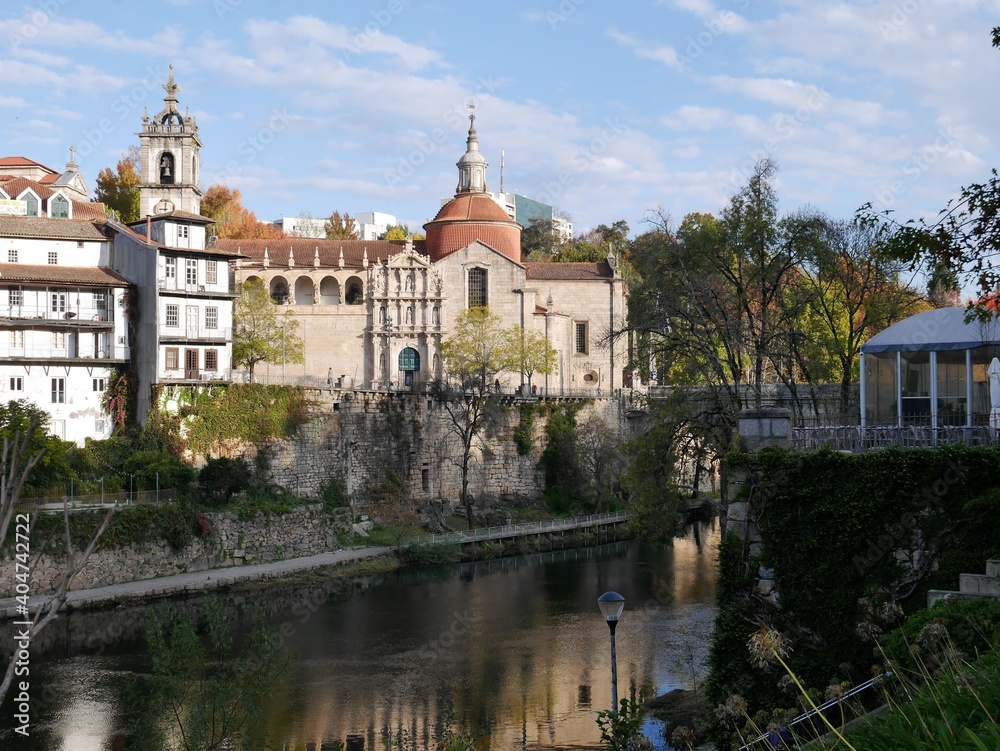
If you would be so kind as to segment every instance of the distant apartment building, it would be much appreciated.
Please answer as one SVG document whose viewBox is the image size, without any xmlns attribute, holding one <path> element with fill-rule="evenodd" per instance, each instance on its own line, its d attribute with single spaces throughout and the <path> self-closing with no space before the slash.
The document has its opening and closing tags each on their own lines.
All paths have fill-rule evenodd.
<svg viewBox="0 0 1000 751">
<path fill-rule="evenodd" d="M 490 193 L 494 201 L 506 211 L 509 217 L 524 227 L 529 227 L 533 221 L 552 221 L 553 231 L 566 241 L 573 238 L 573 227 L 572 223 L 557 215 L 552 206 L 516 193 L 504 192 Z"/>
<path fill-rule="evenodd" d="M 329 223 L 327 219 L 299 216 L 301 217 L 285 217 L 271 222 L 282 230 L 282 234 L 288 237 L 318 239 L 326 239 L 326 231 Z"/>
<path fill-rule="evenodd" d="M 356 223 L 358 232 L 358 239 L 365 241 L 373 241 L 377 240 L 387 231 L 388 227 L 399 224 L 395 216 L 379 212 L 362 212 L 357 214 L 353 217 Z"/>
</svg>

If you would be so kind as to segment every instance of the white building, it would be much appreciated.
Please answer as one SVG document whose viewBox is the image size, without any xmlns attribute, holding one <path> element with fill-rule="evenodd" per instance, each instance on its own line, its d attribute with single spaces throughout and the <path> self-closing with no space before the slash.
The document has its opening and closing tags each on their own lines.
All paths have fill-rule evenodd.
<svg viewBox="0 0 1000 751">
<path fill-rule="evenodd" d="M 200 213 L 201 192 L 196 180 L 201 147 L 195 123 L 178 112 L 176 95 L 179 90 L 171 72 L 164 109 L 153 118 L 143 117 L 141 174 L 159 176 L 160 183 L 140 185 L 140 206 L 156 208 L 154 214 L 127 226 L 109 221 L 115 240 L 110 266 L 136 286 L 138 299 L 133 366 L 137 376 L 137 419 L 141 425 L 146 423 L 156 385 L 229 380 L 232 356 L 233 301 L 235 297 L 230 275 L 230 260 L 239 254 L 215 248 L 207 239 L 206 227 L 212 222 Z M 194 165 L 193 180 L 179 180 L 178 165 Z M 165 171 L 158 167 L 165 164 L 173 167 Z"/>
<path fill-rule="evenodd" d="M 119 367 L 127 363 L 130 353 L 127 321 L 128 281 L 106 268 L 112 245 L 96 223 L 83 219 L 0 216 L 0 377 L 0 386 L 7 400 L 27 399 L 50 414 L 49 432 L 82 445 L 87 438 L 104 439 L 111 434 L 113 425 L 102 405 L 105 390 Z"/>
<path fill-rule="evenodd" d="M 285 217 L 271 222 L 281 230 L 283 235 L 290 237 L 317 239 L 326 239 L 326 231 L 329 224 L 328 220 L 316 218 L 299 216 L 301 217 Z"/>
<path fill-rule="evenodd" d="M 355 215 L 354 219 L 357 226 L 359 240 L 370 241 L 375 241 L 387 231 L 388 227 L 399 224 L 395 216 L 379 212 L 362 212 Z"/>
</svg>

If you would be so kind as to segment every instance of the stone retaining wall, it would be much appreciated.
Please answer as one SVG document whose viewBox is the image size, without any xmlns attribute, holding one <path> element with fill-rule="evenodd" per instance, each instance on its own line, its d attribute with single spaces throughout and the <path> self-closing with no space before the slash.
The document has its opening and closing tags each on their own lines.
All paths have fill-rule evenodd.
<svg viewBox="0 0 1000 751">
<path fill-rule="evenodd" d="M 319 504 L 301 507 L 280 516 L 270 517 L 259 515 L 250 521 L 242 521 L 232 512 L 206 512 L 213 531 L 207 536 L 194 538 L 180 551 L 163 541 L 95 551 L 71 585 L 73 590 L 91 588 L 244 564 L 297 558 L 340 549 L 336 532 L 350 530 L 351 514 L 349 510 L 330 514 Z M 32 595 L 55 591 L 65 568 L 65 558 L 43 555 L 33 573 L 30 588 Z M 0 562 L 0 598 L 13 596 L 15 592 L 14 562 L 5 556 Z"/>
<path fill-rule="evenodd" d="M 243 446 L 235 452 L 252 461 L 260 451 L 266 452 L 273 481 L 303 497 L 319 497 L 324 484 L 335 479 L 341 482 L 353 503 L 363 498 L 367 490 L 383 482 L 391 471 L 408 485 L 409 495 L 419 504 L 442 499 L 454 504 L 459 500 L 461 485 L 461 447 L 455 434 L 449 431 L 449 415 L 444 405 L 427 395 L 347 391 L 307 390 L 307 396 L 313 405 L 310 420 L 293 438 L 270 442 L 263 446 Z M 480 496 L 477 505 L 490 505 L 491 501 L 502 501 L 507 504 L 538 499 L 544 489 L 544 475 L 538 463 L 545 446 L 545 417 L 539 414 L 534 421 L 534 447 L 528 454 L 519 454 L 512 436 L 520 421 L 520 401 L 508 396 L 499 425 L 474 452 L 469 486 Z M 592 398 L 576 416 L 579 425 L 596 416 L 627 438 L 630 429 L 625 418 L 625 404 L 617 397 Z M 554 404 L 560 400 L 532 400 L 536 404 Z"/>
</svg>

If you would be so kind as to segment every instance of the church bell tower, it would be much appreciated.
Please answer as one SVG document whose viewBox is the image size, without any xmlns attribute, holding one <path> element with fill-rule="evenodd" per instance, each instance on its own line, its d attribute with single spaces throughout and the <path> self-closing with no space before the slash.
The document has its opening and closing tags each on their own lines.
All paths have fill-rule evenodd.
<svg viewBox="0 0 1000 751">
<path fill-rule="evenodd" d="M 164 109 L 152 118 L 144 112 L 142 129 L 138 134 L 141 148 L 140 163 L 140 216 L 161 214 L 177 210 L 199 215 L 202 194 L 199 186 L 200 152 L 201 143 L 198 136 L 198 128 L 195 118 L 186 111 L 184 115 L 180 114 L 176 95 L 180 90 L 174 79 L 173 67 L 171 64 L 168 82 L 163 87 L 166 92 Z"/>
</svg>

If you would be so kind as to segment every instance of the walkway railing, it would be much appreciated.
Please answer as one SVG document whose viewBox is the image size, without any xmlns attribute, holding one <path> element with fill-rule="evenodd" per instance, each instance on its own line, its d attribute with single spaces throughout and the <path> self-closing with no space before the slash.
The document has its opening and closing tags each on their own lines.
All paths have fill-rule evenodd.
<svg viewBox="0 0 1000 751">
<path fill-rule="evenodd" d="M 883 425 L 868 426 L 835 424 L 824 425 L 821 420 L 809 425 L 797 425 L 792 428 L 791 447 L 801 450 L 813 450 L 822 448 L 857 453 L 894 446 L 908 448 L 937 446 L 952 443 L 962 443 L 973 446 L 994 444 L 997 440 L 996 432 L 985 425 L 964 426 L 944 425 L 933 428 L 929 424 Z"/>
<path fill-rule="evenodd" d="M 100 494 L 65 496 L 51 496 L 20 499 L 16 508 L 26 511 L 61 512 L 65 502 L 71 510 L 79 510 L 145 503 L 164 503 L 176 500 L 177 491 L 172 489 L 142 491 L 117 491 Z"/>
<path fill-rule="evenodd" d="M 551 532 L 567 531 L 595 526 L 603 526 L 626 521 L 628 517 L 627 512 L 609 512 L 607 513 L 569 518 L 481 528 L 468 531 L 428 535 L 415 541 L 413 545 L 460 544 L 541 534 Z"/>
</svg>

